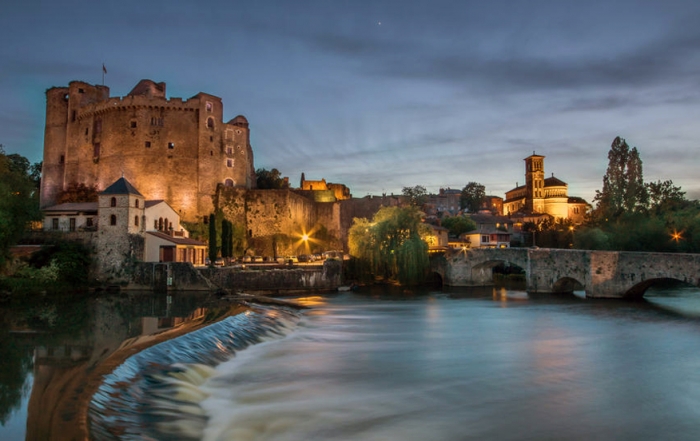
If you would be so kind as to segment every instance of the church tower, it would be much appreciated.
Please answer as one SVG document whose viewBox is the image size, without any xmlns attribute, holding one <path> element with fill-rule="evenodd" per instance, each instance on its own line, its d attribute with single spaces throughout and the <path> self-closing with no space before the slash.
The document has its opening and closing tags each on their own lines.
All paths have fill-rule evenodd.
<svg viewBox="0 0 700 441">
<path fill-rule="evenodd" d="M 544 184 L 544 160 L 545 156 L 536 155 L 534 151 L 532 155 L 524 159 L 526 163 L 526 210 L 532 212 L 541 213 L 545 213 L 544 200 L 545 195 Z"/>
</svg>

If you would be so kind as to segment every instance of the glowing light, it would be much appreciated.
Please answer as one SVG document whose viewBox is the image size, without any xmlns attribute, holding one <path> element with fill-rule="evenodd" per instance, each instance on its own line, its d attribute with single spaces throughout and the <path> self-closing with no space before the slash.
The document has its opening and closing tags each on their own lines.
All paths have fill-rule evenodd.
<svg viewBox="0 0 700 441">
<path fill-rule="evenodd" d="M 674 229 L 673 233 L 670 234 L 671 238 L 676 242 L 678 242 L 683 239 L 682 235 L 683 231 L 678 232 L 678 231 Z"/>
</svg>

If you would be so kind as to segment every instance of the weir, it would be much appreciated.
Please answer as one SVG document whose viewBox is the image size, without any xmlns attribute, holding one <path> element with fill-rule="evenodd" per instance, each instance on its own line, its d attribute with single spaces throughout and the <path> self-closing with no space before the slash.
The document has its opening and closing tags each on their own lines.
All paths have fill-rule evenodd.
<svg viewBox="0 0 700 441">
<path fill-rule="evenodd" d="M 207 418 L 198 404 L 209 395 L 199 387 L 214 373 L 213 367 L 234 357 L 236 353 L 251 345 L 264 341 L 282 337 L 295 328 L 300 318 L 299 312 L 287 307 L 272 308 L 256 306 L 245 312 L 231 316 L 205 327 L 150 347 L 130 357 L 106 377 L 89 404 L 89 431 L 92 439 L 111 440 L 173 439 L 184 440 L 201 440 Z"/>
</svg>

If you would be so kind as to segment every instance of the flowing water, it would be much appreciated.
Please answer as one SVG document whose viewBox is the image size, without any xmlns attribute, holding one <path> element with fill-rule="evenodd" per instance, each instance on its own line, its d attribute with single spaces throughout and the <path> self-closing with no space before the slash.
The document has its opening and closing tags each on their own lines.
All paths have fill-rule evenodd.
<svg viewBox="0 0 700 441">
<path fill-rule="evenodd" d="M 106 381 L 91 403 L 92 430 L 97 439 L 238 440 L 700 440 L 700 290 L 674 287 L 650 292 L 645 302 L 589 300 L 579 295 L 529 295 L 522 291 L 490 288 L 408 293 L 379 290 L 297 299 L 311 308 L 301 312 L 277 308 L 261 308 L 151 348 L 125 361 Z"/>
</svg>

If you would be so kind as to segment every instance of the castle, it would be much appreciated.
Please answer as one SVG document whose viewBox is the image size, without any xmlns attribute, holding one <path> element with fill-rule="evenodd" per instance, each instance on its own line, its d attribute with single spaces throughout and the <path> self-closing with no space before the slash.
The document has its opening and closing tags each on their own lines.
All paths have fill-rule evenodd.
<svg viewBox="0 0 700 441">
<path fill-rule="evenodd" d="M 569 219 L 575 223 L 582 222 L 590 205 L 583 198 L 568 196 L 568 184 L 553 176 L 545 179 L 544 164 L 545 157 L 534 153 L 530 156 L 524 159 L 526 165 L 525 186 L 517 186 L 506 193 L 506 197 L 503 203 L 503 211 L 506 216 L 521 214 L 527 215 L 534 214 L 545 214 L 557 219 Z"/>
<path fill-rule="evenodd" d="M 42 209 L 56 204 L 58 194 L 71 183 L 82 183 L 102 191 L 121 177 L 125 177 L 150 199 L 162 199 L 175 209 L 184 221 L 199 221 L 214 210 L 213 199 L 217 185 L 249 189 L 255 188 L 255 173 L 248 121 L 240 115 L 224 123 L 222 98 L 201 92 L 188 99 L 166 97 L 166 84 L 142 79 L 126 97 L 109 97 L 109 87 L 74 80 L 66 87 L 53 87 L 46 91 L 47 103 L 40 205 Z"/>
</svg>

